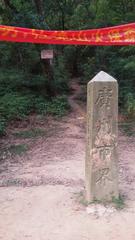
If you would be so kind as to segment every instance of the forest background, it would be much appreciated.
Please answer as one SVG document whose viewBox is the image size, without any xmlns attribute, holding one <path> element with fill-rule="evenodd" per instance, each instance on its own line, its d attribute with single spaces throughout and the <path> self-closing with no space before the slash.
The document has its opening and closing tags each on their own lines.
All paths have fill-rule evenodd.
<svg viewBox="0 0 135 240">
<path fill-rule="evenodd" d="M 31 113 L 44 114 L 42 115 L 51 114 L 59 116 L 63 115 L 69 107 L 67 97 L 70 91 L 70 80 L 73 78 L 79 78 L 80 84 L 85 86 L 89 80 L 101 70 L 105 71 L 110 74 L 118 80 L 119 88 L 119 110 L 130 117 L 135 117 L 135 46 L 128 46 L 124 47 L 114 46 L 78 46 L 50 45 L 19 43 L 10 43 L 0 42 L 0 135 L 5 134 L 7 125 L 12 121 L 24 119 Z M 1 0 L 0 5 L 0 24 L 6 25 L 32 28 L 48 30 L 78 30 L 99 28 L 112 26 L 135 22 L 135 0 L 28 0 Z M 55 55 L 51 73 L 47 74 L 44 63 L 41 59 L 41 49 L 54 49 Z M 86 93 L 84 97 L 82 100 L 86 100 Z"/>
</svg>

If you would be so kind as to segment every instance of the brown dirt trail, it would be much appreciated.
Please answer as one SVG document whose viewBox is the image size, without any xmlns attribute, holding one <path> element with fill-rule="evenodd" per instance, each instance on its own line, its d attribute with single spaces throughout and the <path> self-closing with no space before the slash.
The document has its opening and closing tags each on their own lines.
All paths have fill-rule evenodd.
<svg viewBox="0 0 135 240">
<path fill-rule="evenodd" d="M 10 130 L 8 138 L 1 140 L 1 144 L 8 144 L 25 143 L 29 144 L 29 149 L 26 155 L 18 156 L 12 158 L 6 158 L 1 162 L 0 169 L 0 240 L 64 240 L 94 240 L 98 239 L 107 240 L 134 240 L 135 238 L 135 180 L 135 140 L 134 136 L 127 136 L 120 132 L 119 135 L 119 186 L 121 194 L 124 195 L 126 206 L 123 210 L 114 212 L 107 216 L 98 217 L 87 213 L 85 205 L 79 202 L 81 193 L 84 189 L 84 170 L 85 148 L 85 107 L 76 100 L 81 91 L 79 84 L 73 81 L 72 85 L 73 93 L 69 98 L 69 102 L 72 108 L 71 112 L 60 120 L 49 119 L 45 119 L 39 122 L 37 116 L 33 116 L 33 127 L 39 126 L 46 131 L 46 135 L 36 139 L 17 139 L 12 135 L 13 131 L 21 129 L 17 127 Z"/>
</svg>

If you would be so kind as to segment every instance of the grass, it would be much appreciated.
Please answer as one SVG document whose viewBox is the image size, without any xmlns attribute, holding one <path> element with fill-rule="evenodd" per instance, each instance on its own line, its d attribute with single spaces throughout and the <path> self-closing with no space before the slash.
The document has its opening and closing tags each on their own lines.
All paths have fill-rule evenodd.
<svg viewBox="0 0 135 240">
<path fill-rule="evenodd" d="M 98 200 L 96 199 L 90 202 L 89 202 L 85 199 L 84 192 L 82 191 L 78 193 L 75 194 L 77 194 L 77 198 L 80 204 L 82 204 L 82 205 L 87 207 L 88 205 L 95 204 L 100 204 L 106 206 L 110 205 L 110 206 L 112 205 L 115 209 L 120 210 L 124 209 L 125 205 L 126 207 L 124 200 L 124 199 L 120 194 L 118 198 L 114 197 L 113 196 L 111 201 L 102 200 Z"/>
<path fill-rule="evenodd" d="M 45 131 L 43 129 L 37 128 L 31 128 L 33 129 L 23 131 L 15 132 L 13 135 L 18 138 L 28 139 L 29 138 L 35 138 L 40 137 L 45 135 Z"/>
<path fill-rule="evenodd" d="M 113 197 L 112 199 L 112 203 L 117 210 L 122 210 L 125 206 L 124 198 L 120 195 L 118 198 Z"/>
<path fill-rule="evenodd" d="M 111 201 L 101 200 L 95 200 L 90 203 L 91 204 L 101 204 L 105 206 L 109 205 L 113 205 L 114 208 L 118 210 L 122 210 L 125 206 L 124 199 L 120 194 L 118 198 L 114 197 L 113 196 Z"/>
<path fill-rule="evenodd" d="M 55 116 L 57 117 L 61 117 L 67 114 L 67 113 L 70 109 L 70 105 L 69 104 L 66 96 L 62 95 L 63 96 L 58 96 L 51 99 L 51 101 L 43 100 L 43 98 L 42 97 L 38 98 L 35 105 L 36 111 L 38 114 L 49 115 Z"/>
</svg>

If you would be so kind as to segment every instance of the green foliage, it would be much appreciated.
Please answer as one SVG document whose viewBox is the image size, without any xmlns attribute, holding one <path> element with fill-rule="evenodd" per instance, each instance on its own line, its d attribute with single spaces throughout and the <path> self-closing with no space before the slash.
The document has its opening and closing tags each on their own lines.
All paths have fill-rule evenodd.
<svg viewBox="0 0 135 240">
<path fill-rule="evenodd" d="M 0 100 L 0 116 L 1 116 L 7 120 L 20 119 L 24 118 L 29 113 L 30 113 L 32 105 L 31 98 L 27 96 L 23 96 L 17 93 L 8 93 L 1 97 Z"/>
<path fill-rule="evenodd" d="M 78 68 L 77 64 L 78 66 L 77 60 L 78 62 L 78 55 L 80 51 L 79 52 L 79 47 L 77 46 L 68 45 L 64 47 L 64 56 L 65 66 L 68 72 L 69 75 L 69 72 L 71 76 L 74 76 L 78 74 L 78 71 L 77 66 Z"/>
<path fill-rule="evenodd" d="M 1 42 L 0 45 L 0 128 L 0 134 L 4 133 L 7 122 L 13 119 L 23 118 L 33 110 L 45 114 L 52 114 L 61 115 L 67 108 L 67 104 L 63 99 L 53 98 L 58 95 L 62 95 L 67 93 L 69 89 L 69 81 L 70 77 L 79 76 L 82 82 L 86 84 L 91 78 L 101 70 L 106 71 L 118 79 L 119 87 L 119 106 L 131 116 L 135 116 L 135 97 L 134 93 L 135 85 L 135 46 L 118 47 L 116 46 L 109 47 L 81 46 L 51 46 L 23 43 L 5 43 Z M 0 24 L 41 29 L 52 30 L 92 29 L 94 28 L 111 26 L 134 22 L 135 4 L 135 0 L 90 0 L 71 1 L 67 0 L 55 1 L 54 0 L 40 1 L 32 0 L 28 1 L 24 0 L 20 1 L 14 0 L 7 1 L 3 0 L 0 4 Z M 52 74 L 46 74 L 46 70 L 44 64 L 40 59 L 41 49 L 54 49 L 56 55 L 53 63 Z"/>
<path fill-rule="evenodd" d="M 48 109 L 49 102 L 46 98 L 45 100 L 41 95 L 39 98 L 38 96 L 35 100 L 35 108 L 37 113 L 46 115 L 48 112 L 47 108 Z"/>
<path fill-rule="evenodd" d="M 24 96 L 18 93 L 14 93 L 12 92 L 6 94 L 0 98 L 0 135 L 3 135 L 5 132 L 6 126 L 9 121 L 14 120 L 20 120 L 24 118 L 32 111 L 34 111 L 40 114 L 46 115 L 50 114 L 56 116 L 62 116 L 67 113 L 69 109 L 69 105 L 67 99 L 67 97 L 63 95 L 61 96 L 51 98 L 53 99 L 48 99 L 41 96 L 32 95 L 28 94 Z M 24 131 L 24 137 L 29 135 L 29 137 L 35 137 L 39 135 L 40 136 L 44 133 L 39 130 L 40 129 L 30 129 L 32 130 L 25 133 Z"/>
<path fill-rule="evenodd" d="M 6 94 L 11 93 L 11 92 L 19 90 L 21 87 L 25 77 L 22 71 L 17 70 L 13 69 L 9 69 L 1 68 L 0 75 L 0 97 L 5 95 Z"/>
<path fill-rule="evenodd" d="M 54 115 L 59 116 L 64 116 L 62 115 L 66 114 L 67 110 L 69 110 L 69 108 L 70 108 L 66 97 L 64 96 L 58 96 L 57 98 L 53 98 L 52 101 L 52 102 L 49 107 L 48 110 L 48 112 Z"/>
<path fill-rule="evenodd" d="M 125 204 L 123 196 L 119 195 L 119 197 L 118 198 L 114 197 L 113 196 L 111 201 L 102 200 L 98 200 L 96 199 L 90 202 L 87 202 L 84 195 L 84 192 L 80 192 L 78 193 L 77 194 L 77 198 L 80 204 L 85 205 L 83 206 L 87 206 L 92 204 L 96 205 L 94 204 L 107 206 L 111 205 L 118 210 L 122 210 L 125 206 Z"/>
<path fill-rule="evenodd" d="M 116 209 L 121 210 L 125 207 L 125 205 L 124 200 L 122 196 L 120 196 L 117 198 L 113 197 L 112 199 L 112 203 L 113 203 Z"/>
<path fill-rule="evenodd" d="M 68 72 L 65 67 L 65 62 L 63 57 L 61 56 L 62 57 L 58 57 L 55 61 L 55 63 L 53 67 L 53 76 L 54 80 L 53 82 L 55 90 L 58 93 L 65 93 L 69 90 L 68 85 L 69 80 L 69 76 Z"/>
<path fill-rule="evenodd" d="M 53 97 L 51 101 L 47 101 L 41 97 L 36 99 L 35 107 L 37 112 L 40 114 L 50 114 L 58 116 L 64 116 L 62 115 L 66 114 L 67 110 L 69 110 L 69 105 L 66 97 L 64 96 L 59 96 L 57 97 Z"/>
<path fill-rule="evenodd" d="M 86 64 L 85 62 L 82 66 L 83 75 L 82 78 L 82 82 L 85 83 L 86 83 L 91 80 L 92 76 L 94 76 L 95 70 L 95 59 L 93 58 L 87 58 Z"/>
</svg>

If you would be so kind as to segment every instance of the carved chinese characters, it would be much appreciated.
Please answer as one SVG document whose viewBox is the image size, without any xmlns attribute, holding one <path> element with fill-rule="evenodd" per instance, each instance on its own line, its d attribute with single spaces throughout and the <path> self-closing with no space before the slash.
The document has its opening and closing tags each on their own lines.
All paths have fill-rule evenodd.
<svg viewBox="0 0 135 240">
<path fill-rule="evenodd" d="M 86 196 L 88 201 L 97 200 L 111 200 L 113 196 L 118 197 L 117 169 L 117 128 L 118 106 L 118 92 L 117 81 L 105 72 L 99 72 L 93 80 L 88 83 L 88 90 L 87 113 L 87 138 L 86 161 Z"/>
<path fill-rule="evenodd" d="M 99 90 L 98 92 L 98 96 L 95 103 L 97 106 L 103 107 L 104 106 L 108 108 L 106 109 L 110 108 L 110 106 L 112 95 L 112 89 L 107 89 L 105 86 L 104 88 Z"/>
</svg>

